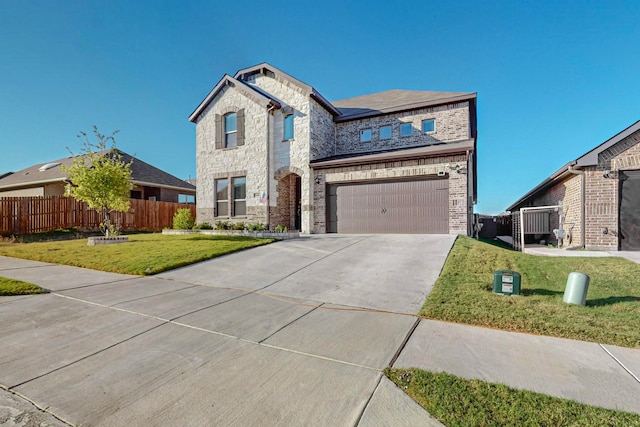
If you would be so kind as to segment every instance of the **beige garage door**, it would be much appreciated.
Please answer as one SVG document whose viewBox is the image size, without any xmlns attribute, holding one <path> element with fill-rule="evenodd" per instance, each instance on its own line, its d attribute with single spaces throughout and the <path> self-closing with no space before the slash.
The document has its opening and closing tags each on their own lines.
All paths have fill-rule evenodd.
<svg viewBox="0 0 640 427">
<path fill-rule="evenodd" d="M 441 179 L 370 182 L 354 184 L 336 184 L 328 186 L 328 232 L 347 233 L 404 233 L 449 234 L 449 215 L 448 204 L 449 198 L 448 179 Z"/>
</svg>

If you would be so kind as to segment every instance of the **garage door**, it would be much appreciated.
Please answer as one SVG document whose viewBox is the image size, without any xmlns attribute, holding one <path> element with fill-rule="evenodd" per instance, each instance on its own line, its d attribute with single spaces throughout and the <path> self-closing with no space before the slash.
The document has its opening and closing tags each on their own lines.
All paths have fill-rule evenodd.
<svg viewBox="0 0 640 427">
<path fill-rule="evenodd" d="M 620 184 L 619 229 L 620 249 L 624 251 L 640 251 L 640 171 L 626 171 L 620 173 Z"/>
<path fill-rule="evenodd" d="M 370 182 L 355 184 L 340 184 L 328 185 L 328 232 L 349 233 L 404 233 L 449 234 L 449 216 L 448 203 L 449 199 L 448 178 L 424 180 Z"/>
</svg>

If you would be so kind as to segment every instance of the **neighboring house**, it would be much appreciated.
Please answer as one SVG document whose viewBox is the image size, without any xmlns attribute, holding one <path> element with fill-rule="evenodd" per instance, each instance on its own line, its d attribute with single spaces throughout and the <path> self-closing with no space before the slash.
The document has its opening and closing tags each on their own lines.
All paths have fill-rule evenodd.
<svg viewBox="0 0 640 427">
<path fill-rule="evenodd" d="M 73 162 L 73 157 L 68 157 L 50 162 L 37 164 L 0 179 L 0 197 L 50 196 L 55 195 L 63 195 L 68 177 L 62 169 L 62 165 L 71 166 Z M 196 188 L 191 184 L 125 153 L 118 150 L 126 164 L 133 159 L 131 167 L 132 171 L 132 182 L 134 186 L 131 192 L 131 198 L 139 199 L 174 202 L 192 200 L 195 196 Z"/>
<path fill-rule="evenodd" d="M 552 208 L 549 212 L 550 220 L 537 221 L 541 224 L 548 224 L 547 229 L 530 236 L 527 229 L 531 227 L 525 218 L 525 244 L 542 238 L 546 242 L 559 242 L 552 230 L 559 229 L 561 213 L 565 236 L 560 243 L 565 247 L 585 247 L 589 249 L 620 250 L 640 250 L 640 120 L 575 160 L 569 162 L 509 207 L 508 211 L 517 212 L 524 208 L 540 206 L 556 206 L 562 201 L 562 209 L 556 214 Z M 519 215 L 514 215 L 514 222 L 520 223 L 517 219 Z M 519 232 L 514 232 L 514 238 L 518 238 Z"/>
<path fill-rule="evenodd" d="M 329 102 L 314 88 L 268 64 L 264 63 L 237 72 L 234 76 L 225 75 L 189 117 L 196 127 L 198 193 L 197 222 L 233 221 L 262 222 L 272 229 L 279 225 L 312 233 L 426 233 L 471 234 L 473 204 L 476 200 L 476 93 L 467 93 L 394 90 L 333 102 Z"/>
</svg>

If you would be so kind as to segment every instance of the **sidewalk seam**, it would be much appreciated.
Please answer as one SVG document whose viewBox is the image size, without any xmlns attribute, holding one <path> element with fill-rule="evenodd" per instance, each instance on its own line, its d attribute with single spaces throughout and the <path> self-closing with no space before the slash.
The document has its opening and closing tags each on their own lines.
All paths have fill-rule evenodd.
<svg viewBox="0 0 640 427">
<path fill-rule="evenodd" d="M 639 378 L 616 357 L 602 344 L 599 344 L 602 349 L 611 357 L 628 373 L 639 383 L 640 383 L 640 378 Z"/>
<path fill-rule="evenodd" d="M 358 416 L 358 417 L 353 425 L 355 427 L 357 427 L 360 423 L 375 393 L 380 386 L 382 379 L 384 376 L 384 374 L 381 374 L 378 379 L 376 385 L 365 403 L 365 404 L 362 410 Z"/>
</svg>

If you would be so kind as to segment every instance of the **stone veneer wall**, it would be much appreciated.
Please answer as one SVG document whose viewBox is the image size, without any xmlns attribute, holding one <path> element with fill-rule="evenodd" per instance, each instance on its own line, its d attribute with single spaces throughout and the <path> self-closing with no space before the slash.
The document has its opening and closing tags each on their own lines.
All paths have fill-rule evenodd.
<svg viewBox="0 0 640 427">
<path fill-rule="evenodd" d="M 315 210 L 313 229 L 313 233 L 326 233 L 326 190 L 328 184 L 332 184 L 372 180 L 379 180 L 403 178 L 436 177 L 438 172 L 443 171 L 448 172 L 449 186 L 449 234 L 468 234 L 468 189 L 467 174 L 451 172 L 447 165 L 453 168 L 457 165 L 464 169 L 468 168 L 465 154 L 440 157 L 372 164 L 333 168 L 329 169 L 320 169 L 314 172 L 320 182 L 313 187 Z"/>
<path fill-rule="evenodd" d="M 267 176 L 266 172 L 268 115 L 266 109 L 248 96 L 232 87 L 224 87 L 198 118 L 196 124 L 196 169 L 198 178 L 197 195 L 197 223 L 208 222 L 214 224 L 216 220 L 226 220 L 230 218 L 216 218 L 214 213 L 215 201 L 215 179 L 246 176 L 246 195 L 247 217 L 231 217 L 233 221 L 266 222 L 266 207 L 260 203 L 260 195 L 267 190 Z M 245 108 L 245 144 L 236 148 L 215 149 L 215 114 L 222 115 Z"/>
<path fill-rule="evenodd" d="M 280 187 L 276 175 L 278 171 L 287 170 L 301 175 L 302 221 L 301 227 L 303 232 L 310 232 L 312 204 L 310 182 L 312 181 L 309 166 L 311 135 L 310 125 L 311 115 L 311 99 L 302 89 L 288 81 L 277 77 L 262 75 L 253 75 L 247 79 L 247 83 L 258 87 L 293 108 L 294 120 L 294 138 L 290 140 L 284 140 L 284 116 L 280 110 L 276 110 L 273 114 L 274 120 L 272 141 L 271 162 L 269 170 L 270 179 L 269 198 L 270 213 L 274 211 L 280 198 Z M 272 228 L 279 224 L 273 221 L 278 219 L 277 215 L 275 218 L 270 218 L 270 227 Z"/>
<path fill-rule="evenodd" d="M 462 140 L 470 138 L 469 109 L 469 102 L 441 106 L 354 120 L 336 124 L 336 145 L 335 154 L 344 154 L 366 152 L 425 145 L 443 142 L 449 142 Z M 427 134 L 422 133 L 422 120 L 435 119 L 435 132 Z M 401 123 L 411 123 L 413 127 L 413 135 L 400 137 L 400 127 Z M 392 126 L 392 139 L 380 140 L 380 128 L 384 126 Z M 364 129 L 372 129 L 372 140 L 368 142 L 360 142 L 360 132 Z"/>
</svg>

